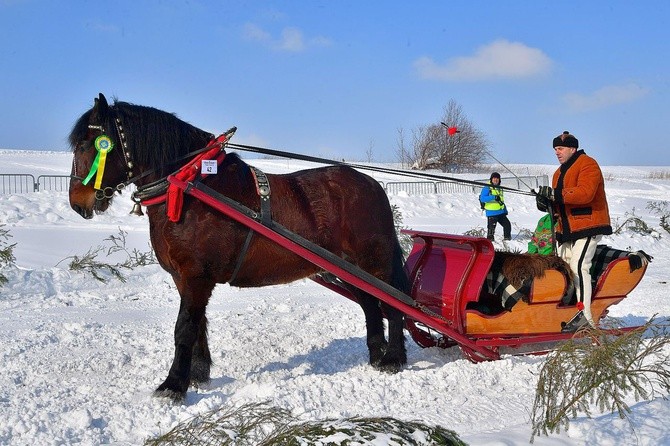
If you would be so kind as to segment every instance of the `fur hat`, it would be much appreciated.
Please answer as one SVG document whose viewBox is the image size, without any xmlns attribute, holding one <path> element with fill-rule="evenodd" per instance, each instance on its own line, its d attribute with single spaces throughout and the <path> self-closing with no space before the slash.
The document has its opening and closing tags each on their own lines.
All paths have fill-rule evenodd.
<svg viewBox="0 0 670 446">
<path fill-rule="evenodd" d="M 491 180 L 494 178 L 502 179 L 501 178 L 501 177 L 499 173 L 497 172 L 493 172 L 490 177 L 490 181 Z"/>
<path fill-rule="evenodd" d="M 561 135 L 558 136 L 553 139 L 553 146 L 554 148 L 558 146 L 575 148 L 576 150 L 579 146 L 578 139 L 572 135 L 568 131 L 564 131 Z"/>
</svg>

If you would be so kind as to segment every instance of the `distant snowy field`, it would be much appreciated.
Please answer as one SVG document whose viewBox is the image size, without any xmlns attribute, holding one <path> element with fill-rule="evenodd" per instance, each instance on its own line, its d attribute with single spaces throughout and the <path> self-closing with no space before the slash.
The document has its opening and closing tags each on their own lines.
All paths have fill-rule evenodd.
<svg viewBox="0 0 670 446">
<path fill-rule="evenodd" d="M 388 416 L 437 424 L 453 430 L 471 445 L 528 445 L 531 429 L 529 421 L 536 381 L 544 357 L 507 357 L 495 362 L 472 364 L 457 349 L 421 349 L 408 337 L 408 366 L 396 375 L 380 374 L 368 366 L 363 314 L 355 304 L 307 280 L 284 286 L 240 290 L 226 286 L 217 286 L 208 309 L 211 348 L 214 361 L 211 384 L 205 389 L 189 390 L 185 405 L 176 406 L 151 395 L 166 376 L 173 354 L 173 328 L 180 300 L 168 274 L 155 265 L 125 272 L 127 283 L 112 279 L 105 285 L 86 275 L 68 270 L 66 257 L 83 254 L 120 230 L 128 232 L 128 247 L 148 252 L 148 218 L 128 215 L 131 205 L 127 194 L 117 198 L 108 212 L 87 222 L 69 208 L 67 192 L 41 192 L 0 196 L 0 223 L 11 232 L 17 267 L 2 271 L 10 280 L 0 291 L 0 444 L 22 445 L 69 444 L 96 445 L 134 445 L 166 431 L 190 417 L 218 407 L 265 401 L 289 410 L 302 420 L 359 416 Z M 670 318 L 670 234 L 659 228 L 659 216 L 646 206 L 670 198 L 669 167 L 603 167 L 614 227 L 633 214 L 661 233 L 661 240 L 629 232 L 605 238 L 606 243 L 619 249 L 644 250 L 655 258 L 641 284 L 620 304 L 611 308 L 610 315 L 628 325 L 643 323 L 654 315 Z M 670 401 L 660 398 L 635 404 L 631 397 L 631 422 L 608 413 L 575 419 L 567 432 L 534 440 L 537 445 L 670 445 Z M 405 227 L 458 234 L 485 225 L 475 193 L 411 196 L 402 192 L 389 198 L 402 212 Z M 63 152 L 0 151 L 0 173 L 69 174 L 72 154 Z M 531 196 L 506 194 L 515 238 L 522 229 L 533 230 L 540 215 Z M 249 159 L 250 163 L 272 174 L 314 166 L 298 161 Z M 556 167 L 552 165 L 508 165 L 519 175 L 550 175 Z M 527 240 L 516 239 L 511 246 L 525 251 Z M 379 181 L 393 181 L 389 175 L 373 174 Z M 511 175 L 500 166 L 491 166 L 505 177 Z M 472 180 L 482 175 L 464 175 Z M 118 258 L 103 259 L 113 264 Z"/>
</svg>

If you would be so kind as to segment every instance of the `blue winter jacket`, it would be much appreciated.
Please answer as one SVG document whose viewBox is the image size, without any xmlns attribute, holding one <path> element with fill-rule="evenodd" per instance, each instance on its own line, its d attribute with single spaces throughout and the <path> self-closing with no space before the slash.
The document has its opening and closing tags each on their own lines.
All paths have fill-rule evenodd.
<svg viewBox="0 0 670 446">
<path fill-rule="evenodd" d="M 504 195 L 502 189 L 489 185 L 491 186 L 484 187 L 481 192 L 479 198 L 485 205 L 484 209 L 487 217 L 499 215 L 503 215 L 508 213 L 507 209 L 504 203 Z M 500 197 L 500 202 L 496 201 L 496 197 Z"/>
</svg>

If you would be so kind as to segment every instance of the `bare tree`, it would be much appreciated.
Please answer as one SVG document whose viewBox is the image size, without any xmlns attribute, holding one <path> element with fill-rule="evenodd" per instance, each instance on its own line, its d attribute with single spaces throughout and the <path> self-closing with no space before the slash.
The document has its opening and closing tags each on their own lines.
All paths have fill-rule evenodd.
<svg viewBox="0 0 670 446">
<path fill-rule="evenodd" d="M 365 153 L 367 162 L 370 163 L 374 161 L 374 156 L 373 152 L 374 142 L 372 141 L 370 141 L 369 146 Z"/>
<path fill-rule="evenodd" d="M 402 128 L 398 128 L 397 133 L 398 131 L 397 147 L 395 155 L 396 155 L 396 159 L 400 162 L 402 168 L 409 167 L 413 161 L 409 151 L 406 145 L 404 135 L 404 131 Z"/>
<path fill-rule="evenodd" d="M 486 159 L 489 145 L 486 135 L 474 126 L 465 115 L 461 106 L 451 99 L 444 109 L 440 123 L 421 127 L 413 131 L 412 150 L 408 152 L 412 168 L 419 169 L 438 168 L 445 172 L 450 171 L 459 171 L 476 167 Z M 404 148 L 404 140 L 400 140 Z"/>
</svg>

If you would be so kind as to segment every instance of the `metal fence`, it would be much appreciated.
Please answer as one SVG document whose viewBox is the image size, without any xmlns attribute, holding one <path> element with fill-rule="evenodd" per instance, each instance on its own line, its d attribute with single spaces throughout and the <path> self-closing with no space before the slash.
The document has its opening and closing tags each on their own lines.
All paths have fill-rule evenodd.
<svg viewBox="0 0 670 446">
<path fill-rule="evenodd" d="M 416 182 L 387 182 L 385 186 L 386 194 L 396 194 L 401 191 L 411 195 L 435 194 L 442 193 L 465 192 L 472 192 L 476 188 L 471 185 L 449 182 L 414 181 Z"/>
<path fill-rule="evenodd" d="M 67 191 L 69 187 L 70 175 L 41 175 L 36 178 L 30 174 L 0 174 L 0 194 L 11 194 L 44 191 Z M 380 181 L 387 194 L 396 194 L 402 191 L 410 195 L 440 194 L 466 192 L 479 193 L 480 187 L 475 185 L 443 181 L 384 182 Z M 501 184 L 507 187 L 525 190 L 549 184 L 548 175 L 536 176 L 506 177 L 501 179 Z M 490 180 L 488 179 L 473 180 L 485 184 Z"/>
<path fill-rule="evenodd" d="M 388 194 L 396 194 L 401 191 L 411 195 L 434 194 L 440 194 L 466 192 L 479 193 L 482 186 L 452 182 L 414 181 L 416 182 L 388 182 L 383 186 Z M 536 189 L 540 186 L 549 185 L 548 175 L 542 175 L 540 176 L 506 177 L 501 179 L 501 184 L 506 187 L 524 190 Z M 473 180 L 479 183 L 488 184 L 489 178 Z"/>
<path fill-rule="evenodd" d="M 0 174 L 0 194 L 10 194 L 25 193 L 41 191 L 65 191 L 69 189 L 70 175 L 40 175 L 36 178 L 31 174 Z"/>
<path fill-rule="evenodd" d="M 501 177 L 501 186 L 525 190 L 536 189 L 540 186 L 550 186 L 549 182 L 548 175 L 542 175 L 538 176 L 528 176 L 506 177 Z M 473 180 L 484 184 L 489 182 L 489 178 L 484 179 Z"/>
<path fill-rule="evenodd" d="M 67 191 L 69 188 L 70 176 L 60 175 L 38 175 L 35 191 Z"/>
<path fill-rule="evenodd" d="M 9 194 L 33 192 L 36 184 L 34 176 L 30 174 L 0 174 L 0 194 Z"/>
</svg>

